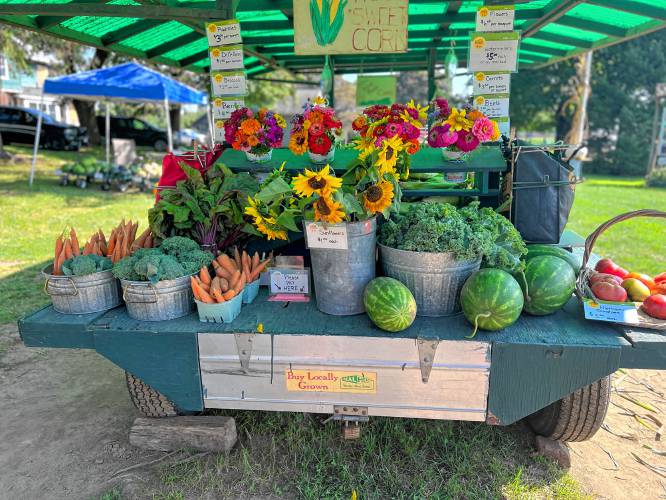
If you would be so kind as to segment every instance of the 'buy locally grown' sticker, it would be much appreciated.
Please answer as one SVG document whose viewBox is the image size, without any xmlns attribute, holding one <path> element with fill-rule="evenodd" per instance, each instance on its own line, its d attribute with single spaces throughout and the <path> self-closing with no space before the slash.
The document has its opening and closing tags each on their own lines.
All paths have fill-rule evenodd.
<svg viewBox="0 0 666 500">
<path fill-rule="evenodd" d="M 377 388 L 377 374 L 373 372 L 360 372 L 325 370 L 295 370 L 285 369 L 285 376 L 287 391 L 305 392 L 329 392 L 346 393 L 369 394 L 376 394 Z"/>
</svg>

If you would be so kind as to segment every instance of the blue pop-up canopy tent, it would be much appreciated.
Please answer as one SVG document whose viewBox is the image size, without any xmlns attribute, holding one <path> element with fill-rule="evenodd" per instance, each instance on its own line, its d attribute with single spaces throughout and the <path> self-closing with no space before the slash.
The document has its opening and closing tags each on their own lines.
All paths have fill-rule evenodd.
<svg viewBox="0 0 666 500">
<path fill-rule="evenodd" d="M 207 105 L 207 95 L 158 72 L 135 63 L 131 62 L 117 66 L 73 74 L 44 80 L 43 94 L 55 94 L 83 100 L 96 100 L 155 101 L 164 103 L 167 120 L 169 151 L 173 149 L 171 125 L 169 111 L 170 103 Z M 32 184 L 41 128 L 41 112 L 39 115 L 35 139 L 30 184 Z M 110 124 L 109 105 L 106 109 L 106 160 L 110 161 Z"/>
</svg>

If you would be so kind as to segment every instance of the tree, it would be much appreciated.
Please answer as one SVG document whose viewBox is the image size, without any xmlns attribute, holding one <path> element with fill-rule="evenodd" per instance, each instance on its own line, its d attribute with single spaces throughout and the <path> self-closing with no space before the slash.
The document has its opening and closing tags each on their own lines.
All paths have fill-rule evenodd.
<svg viewBox="0 0 666 500">
<path fill-rule="evenodd" d="M 281 100 L 291 96 L 293 93 L 293 85 L 284 83 L 266 82 L 255 80 L 248 80 L 248 94 L 245 98 L 245 104 L 250 107 L 271 107 Z M 289 73 L 281 70 L 277 70 L 268 74 L 265 78 L 278 79 L 294 79 Z"/>
<path fill-rule="evenodd" d="M 0 54 L 3 56 L 0 59 L 0 63 L 4 63 L 3 59 L 12 61 L 12 64 L 15 69 L 22 70 L 26 69 L 29 65 L 25 52 L 21 50 L 13 31 L 9 30 L 0 30 Z M 12 156 L 5 152 L 1 133 L 0 135 L 0 159 L 8 159 Z M 2 90 L 2 79 L 0 79 L 0 93 Z"/>
</svg>

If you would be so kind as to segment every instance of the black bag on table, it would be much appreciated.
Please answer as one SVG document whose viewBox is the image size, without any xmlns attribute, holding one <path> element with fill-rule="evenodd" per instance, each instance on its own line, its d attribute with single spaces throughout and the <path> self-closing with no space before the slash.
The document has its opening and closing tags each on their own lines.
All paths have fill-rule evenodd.
<svg viewBox="0 0 666 500">
<path fill-rule="evenodd" d="M 573 202 L 576 181 L 572 167 L 558 155 L 532 146 L 525 147 L 518 146 L 515 152 L 515 161 L 512 178 L 512 198 L 511 220 L 525 241 L 529 243 L 558 244 L 567 222 Z"/>
</svg>

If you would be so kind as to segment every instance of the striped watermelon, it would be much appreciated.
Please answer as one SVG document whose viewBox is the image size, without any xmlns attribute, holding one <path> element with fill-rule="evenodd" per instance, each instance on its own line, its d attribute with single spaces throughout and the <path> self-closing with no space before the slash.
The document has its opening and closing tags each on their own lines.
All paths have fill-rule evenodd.
<svg viewBox="0 0 666 500">
<path fill-rule="evenodd" d="M 474 326 L 474 330 L 469 338 L 474 337 L 478 328 L 491 331 L 499 330 L 509 326 L 515 322 L 521 314 L 524 301 L 522 291 L 517 281 L 507 272 L 499 269 L 486 268 L 478 271 L 470 276 L 465 283 L 461 291 L 460 300 L 464 315 Z"/>
<path fill-rule="evenodd" d="M 387 277 L 378 277 L 369 282 L 365 289 L 363 298 L 366 311 L 371 320 L 377 327 L 390 332 L 398 332 L 410 327 L 415 318 L 417 308 L 415 300 L 410 290 L 398 280 Z"/>
<path fill-rule="evenodd" d="M 528 252 L 524 259 L 527 261 L 537 256 L 548 255 L 552 255 L 560 258 L 568 262 L 572 267 L 577 276 L 580 270 L 582 262 L 582 258 L 560 247 L 552 245 L 536 244 L 527 245 Z"/>
<path fill-rule="evenodd" d="M 524 272 L 526 282 L 521 284 L 526 296 L 524 311 L 533 315 L 546 315 L 551 314 L 563 307 L 571 297 L 575 287 L 576 277 L 571 265 L 562 259 L 551 255 L 542 255 L 528 260 Z"/>
</svg>

